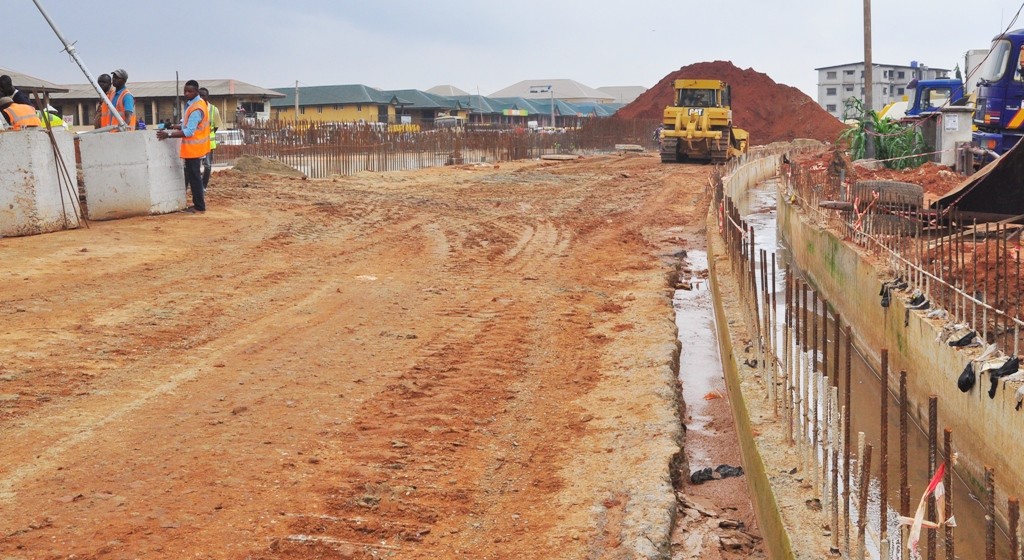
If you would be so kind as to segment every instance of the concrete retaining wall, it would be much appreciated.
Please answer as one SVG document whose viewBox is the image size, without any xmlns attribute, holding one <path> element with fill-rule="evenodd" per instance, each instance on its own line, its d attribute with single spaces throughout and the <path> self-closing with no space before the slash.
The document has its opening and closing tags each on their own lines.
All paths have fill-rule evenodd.
<svg viewBox="0 0 1024 560">
<path fill-rule="evenodd" d="M 938 426 L 953 428 L 953 448 L 961 454 L 957 470 L 978 492 L 983 488 L 984 464 L 994 468 L 997 491 L 996 506 L 1005 511 L 1007 495 L 1021 496 L 1024 491 L 1024 469 L 1017 463 L 1024 455 L 1024 411 L 1015 411 L 1015 385 L 1000 383 L 994 399 L 987 397 L 990 382 L 987 375 L 982 376 L 969 394 L 960 393 L 956 383 L 968 360 L 980 353 L 978 349 L 961 350 L 935 340 L 944 322 L 927 318 L 919 311 L 906 312 L 905 302 L 895 294 L 888 309 L 880 306 L 879 291 L 883 278 L 872 262 L 860 250 L 809 222 L 799 207 L 780 196 L 778 212 L 780 234 L 789 241 L 796 264 L 853 328 L 857 348 L 880 370 L 880 348 L 889 349 L 890 387 L 898 386 L 899 370 L 906 370 L 912 415 L 927 426 L 929 394 L 938 395 Z"/>
<path fill-rule="evenodd" d="M 77 187 L 75 183 L 75 160 L 73 139 L 71 133 L 61 130 L 52 131 L 57 147 L 66 166 L 67 176 L 63 177 L 59 171 L 49 135 L 37 130 L 9 131 L 0 134 L 0 236 L 17 236 L 43 233 L 78 227 L 79 205 Z"/>
<path fill-rule="evenodd" d="M 759 439 L 755 436 L 748 399 L 761 399 L 764 392 L 749 388 L 745 391 L 745 385 L 740 374 L 740 355 L 736 353 L 732 333 L 729 326 L 733 322 L 727 314 L 723 305 L 722 291 L 738 292 L 738 287 L 735 282 L 725 286 L 716 271 L 719 258 L 727 259 L 724 243 L 718 234 L 716 209 L 710 209 L 707 226 L 709 234 L 708 260 L 719 344 L 726 383 L 741 450 L 746 481 L 752 498 L 761 532 L 772 559 L 784 559 L 795 558 L 789 531 L 787 527 L 769 475 L 769 469 L 759 448 Z M 725 195 L 735 198 L 747 189 L 777 174 L 779 163 L 778 155 L 759 158 L 752 158 L 723 179 Z"/>
<path fill-rule="evenodd" d="M 179 155 L 180 139 L 158 141 L 154 130 L 84 135 L 79 138 L 83 178 L 87 204 L 87 217 L 93 221 L 172 212 L 183 210 L 187 204 L 183 168 Z"/>
</svg>

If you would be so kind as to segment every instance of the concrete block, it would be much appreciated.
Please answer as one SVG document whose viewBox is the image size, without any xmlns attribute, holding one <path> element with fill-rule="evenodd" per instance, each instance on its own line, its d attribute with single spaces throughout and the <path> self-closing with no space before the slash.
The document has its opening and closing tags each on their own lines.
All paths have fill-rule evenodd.
<svg viewBox="0 0 1024 560">
<path fill-rule="evenodd" d="M 155 129 L 122 133 L 106 133 L 82 135 L 78 138 L 86 200 L 87 218 L 95 220 L 103 220 L 181 211 L 186 205 L 186 193 L 182 163 L 179 157 L 180 139 L 158 141 Z"/>
<path fill-rule="evenodd" d="M 71 133 L 59 129 L 53 132 L 57 148 L 67 170 L 67 176 L 60 172 L 49 135 L 39 130 L 7 131 L 0 134 L 0 236 L 13 236 L 30 235 L 79 227 L 79 205 L 77 187 L 75 183 L 75 166 L 74 145 Z"/>
</svg>

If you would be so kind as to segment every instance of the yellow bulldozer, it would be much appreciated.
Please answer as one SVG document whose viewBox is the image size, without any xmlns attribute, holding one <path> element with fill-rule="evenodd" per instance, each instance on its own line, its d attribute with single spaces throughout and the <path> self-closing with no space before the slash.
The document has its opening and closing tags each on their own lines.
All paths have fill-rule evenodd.
<svg viewBox="0 0 1024 560">
<path fill-rule="evenodd" d="M 677 79 L 674 83 L 675 97 L 674 104 L 665 108 L 660 136 L 660 153 L 662 162 L 708 161 L 719 163 L 747 152 L 748 131 L 733 127 L 730 88 L 724 81 L 708 79 Z"/>
</svg>

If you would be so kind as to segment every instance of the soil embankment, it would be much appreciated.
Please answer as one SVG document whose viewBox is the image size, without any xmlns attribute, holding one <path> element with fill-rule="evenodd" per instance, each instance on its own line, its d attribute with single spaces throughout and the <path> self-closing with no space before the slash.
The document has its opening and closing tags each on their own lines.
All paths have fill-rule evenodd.
<svg viewBox="0 0 1024 560">
<path fill-rule="evenodd" d="M 777 83 L 768 76 L 753 69 L 741 69 L 726 61 L 693 63 L 669 74 L 642 95 L 616 113 L 616 118 L 642 118 L 661 119 L 665 107 L 673 103 L 674 95 L 673 83 L 677 79 L 716 79 L 724 81 L 731 86 L 734 125 L 749 132 L 751 145 L 762 145 L 802 138 L 814 139 L 826 142 L 834 142 L 845 127 L 841 122 L 823 109 L 812 99 L 796 88 Z"/>
</svg>

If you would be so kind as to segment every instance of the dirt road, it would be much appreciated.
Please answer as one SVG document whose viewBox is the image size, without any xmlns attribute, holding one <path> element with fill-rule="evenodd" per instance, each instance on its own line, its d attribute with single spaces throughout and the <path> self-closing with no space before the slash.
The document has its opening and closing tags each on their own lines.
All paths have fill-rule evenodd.
<svg viewBox="0 0 1024 560">
<path fill-rule="evenodd" d="M 91 224 L 88 229 L 0 241 L 0 438 L 0 558 L 645 558 L 663 552 L 676 502 L 669 477 L 683 437 L 676 404 L 674 327 L 670 298 L 680 251 L 699 240 L 706 213 L 706 166 L 660 166 L 654 156 L 606 156 L 570 162 L 530 162 L 309 181 L 225 172 L 214 176 L 207 215 L 175 214 Z"/>
</svg>

